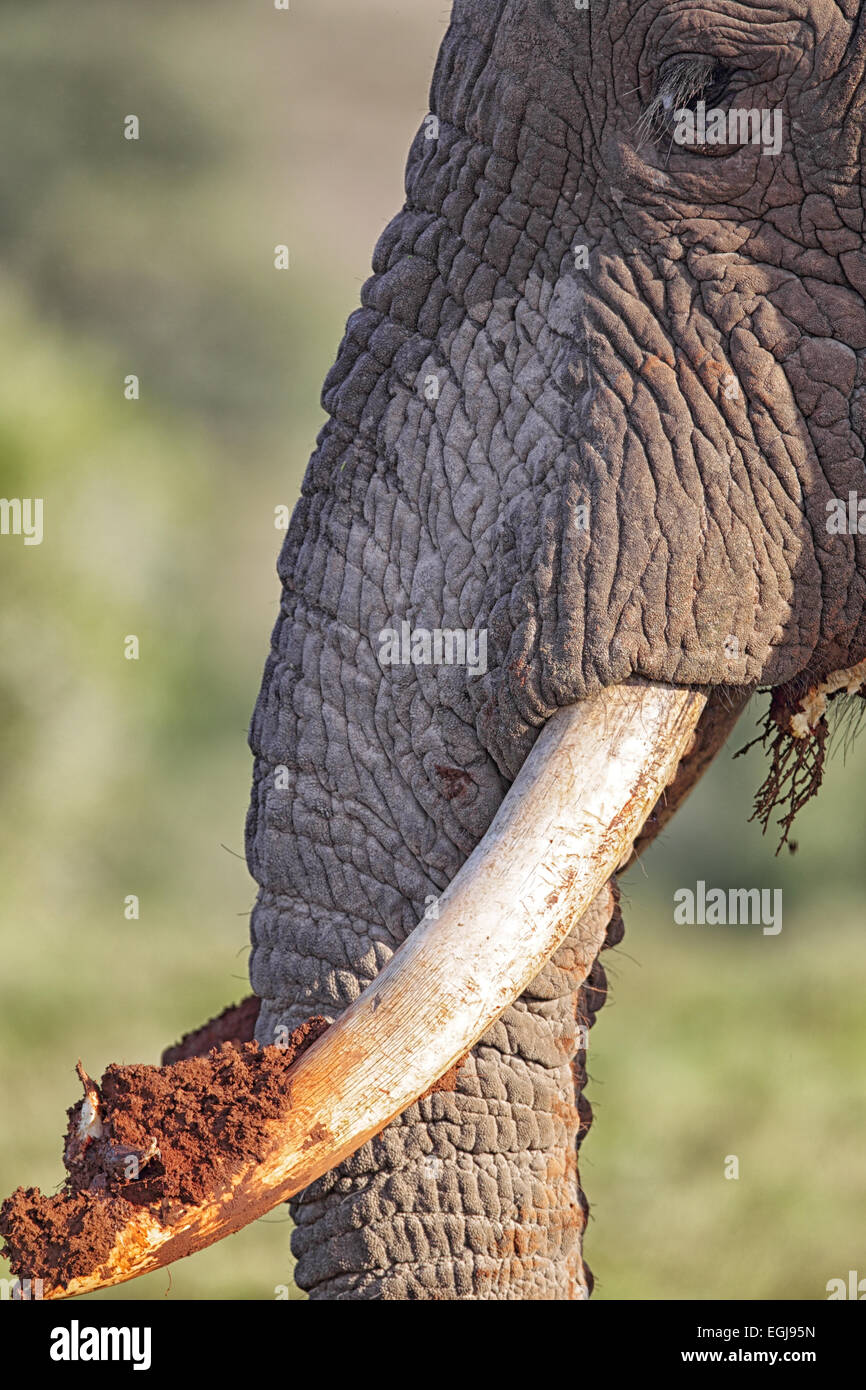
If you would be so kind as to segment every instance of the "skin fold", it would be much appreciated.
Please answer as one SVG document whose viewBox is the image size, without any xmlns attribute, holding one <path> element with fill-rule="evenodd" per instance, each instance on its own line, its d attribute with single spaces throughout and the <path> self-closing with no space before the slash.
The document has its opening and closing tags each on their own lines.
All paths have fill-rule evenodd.
<svg viewBox="0 0 866 1390">
<path fill-rule="evenodd" d="M 866 657 L 863 537 L 827 531 L 827 502 L 865 491 L 866 329 L 862 135 L 866 17 L 858 3 L 592 2 L 581 12 L 568 0 L 457 0 L 435 69 L 430 111 L 409 152 L 405 206 L 385 231 L 322 397 L 327 414 L 279 562 L 283 598 L 250 734 L 256 769 L 247 827 L 248 862 L 260 889 L 252 920 L 251 984 L 263 1001 L 256 1035 L 263 1045 L 317 1013 L 334 1020 L 380 971 L 478 844 L 544 722 L 559 708 L 634 677 L 716 689 L 692 766 L 702 771 L 752 688 L 823 676 Z M 590 1289 L 579 1246 L 586 1210 L 576 1177 L 582 1010 L 566 944 L 470 1055 L 450 1089 L 433 1092 L 293 1202 L 297 1283 L 317 1299 L 579 1299 Z M 676 145 L 664 106 L 666 74 L 683 59 L 713 75 L 713 104 L 781 112 L 783 139 L 778 156 L 753 145 L 692 149 Z M 379 634 L 406 621 L 415 628 L 485 632 L 487 666 L 381 664 Z M 614 898 L 606 888 L 591 907 L 617 932 Z"/>
</svg>

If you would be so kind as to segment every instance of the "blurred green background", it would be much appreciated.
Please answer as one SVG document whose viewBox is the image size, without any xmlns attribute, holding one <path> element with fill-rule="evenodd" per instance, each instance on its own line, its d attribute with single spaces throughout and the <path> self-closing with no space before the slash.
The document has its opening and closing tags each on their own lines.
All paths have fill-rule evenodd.
<svg viewBox="0 0 866 1390">
<path fill-rule="evenodd" d="M 57 1187 L 64 1108 L 77 1098 L 76 1057 L 95 1075 L 110 1061 L 156 1061 L 163 1046 L 246 993 L 247 915 L 255 892 L 241 857 L 251 765 L 245 736 L 277 610 L 275 506 L 293 502 L 320 421 L 319 389 L 368 269 L 374 239 L 401 202 L 404 155 L 421 118 L 447 7 L 400 0 L 294 0 L 288 14 L 265 0 L 88 4 L 6 0 L 0 50 L 0 495 L 45 498 L 45 543 L 0 540 L 0 877 L 4 944 L 0 1015 L 0 1194 L 20 1184 Z M 866 1058 L 863 809 L 866 740 L 832 761 L 823 793 L 796 825 L 799 854 L 781 856 L 746 818 L 763 769 L 760 752 L 734 763 L 726 753 L 674 825 L 625 883 L 626 943 L 606 959 L 614 990 L 590 1042 L 591 1095 L 597 1118 L 581 1163 L 593 1214 L 586 1247 L 600 1298 L 824 1298 L 827 1279 L 866 1269 Z M 207 1252 L 107 1296 L 270 1299 L 292 1280 L 285 1208 Z M 784 928 L 776 938 L 749 927 L 674 927 L 672 892 L 701 878 L 711 885 L 783 888 Z M 291 247 L 291 270 L 274 270 L 276 244 Z M 140 637 L 140 661 L 123 659 L 126 635 Z M 124 399 L 124 377 L 140 376 L 140 400 Z M 748 711 L 731 747 L 750 737 L 756 714 Z M 122 137 L 127 114 L 140 118 L 138 142 Z M 126 895 L 140 896 L 140 920 L 125 920 Z M 724 1178 L 727 1155 L 739 1157 L 740 1179 Z"/>
</svg>

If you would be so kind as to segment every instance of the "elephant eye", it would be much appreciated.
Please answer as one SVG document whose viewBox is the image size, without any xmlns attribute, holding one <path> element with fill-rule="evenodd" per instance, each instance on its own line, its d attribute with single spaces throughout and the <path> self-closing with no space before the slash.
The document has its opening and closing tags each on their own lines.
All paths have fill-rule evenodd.
<svg viewBox="0 0 866 1390">
<path fill-rule="evenodd" d="M 694 110 L 697 102 L 703 100 L 707 105 L 714 104 L 725 95 L 732 73 L 718 60 L 702 56 L 687 55 L 674 57 L 662 65 L 658 75 L 656 95 L 665 110 L 686 109 Z"/>
<path fill-rule="evenodd" d="M 672 134 L 677 111 L 697 111 L 698 103 L 703 102 L 706 108 L 717 107 L 728 97 L 733 73 L 717 59 L 703 55 L 675 55 L 663 63 L 657 74 L 652 97 L 641 118 L 639 129 L 642 138 L 657 138 Z"/>
</svg>

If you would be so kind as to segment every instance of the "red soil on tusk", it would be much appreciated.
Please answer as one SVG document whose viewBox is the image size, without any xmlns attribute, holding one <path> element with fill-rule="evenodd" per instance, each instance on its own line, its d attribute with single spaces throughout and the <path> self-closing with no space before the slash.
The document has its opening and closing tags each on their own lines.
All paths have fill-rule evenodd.
<svg viewBox="0 0 866 1390">
<path fill-rule="evenodd" d="M 97 1087 L 103 1136 L 81 1142 L 79 1126 L 83 1099 L 70 1108 L 65 1154 L 68 1175 L 64 1191 L 50 1198 L 36 1189 L 19 1189 L 0 1207 L 0 1231 L 14 1272 L 22 1278 L 44 1278 L 56 1287 L 93 1271 L 109 1256 L 117 1234 L 129 1223 L 132 1207 L 147 1208 L 168 1226 L 183 1208 L 197 1207 L 219 1193 L 242 1166 L 263 1160 L 273 1143 L 272 1124 L 286 1114 L 290 1102 L 287 1074 L 294 1061 L 330 1026 L 325 1018 L 313 1017 L 293 1031 L 284 1047 L 226 1041 L 206 1056 L 192 1056 L 162 1067 L 110 1064 Z"/>
</svg>

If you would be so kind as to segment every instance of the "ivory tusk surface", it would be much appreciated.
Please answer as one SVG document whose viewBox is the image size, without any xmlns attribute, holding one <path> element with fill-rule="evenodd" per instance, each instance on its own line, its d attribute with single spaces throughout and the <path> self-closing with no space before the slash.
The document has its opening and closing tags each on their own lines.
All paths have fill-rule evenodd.
<svg viewBox="0 0 866 1390">
<path fill-rule="evenodd" d="M 484 838 L 439 900 L 439 917 L 423 921 L 367 990 L 290 1069 L 285 1118 L 274 1124 L 266 1158 L 239 1171 L 203 1205 L 175 1210 L 165 1226 L 154 1210 L 118 1201 L 129 1210 L 100 1268 L 44 1292 L 46 1297 L 72 1296 L 138 1276 L 210 1244 L 249 1223 L 325 1173 L 400 1114 L 450 1068 L 524 990 L 625 858 L 644 822 L 675 773 L 706 702 L 703 693 L 651 683 L 636 683 L 607 689 L 597 697 L 560 710 L 546 724 Z M 587 941 L 585 971 L 589 970 L 601 942 Z"/>
</svg>

